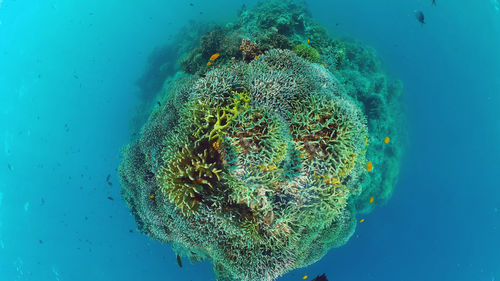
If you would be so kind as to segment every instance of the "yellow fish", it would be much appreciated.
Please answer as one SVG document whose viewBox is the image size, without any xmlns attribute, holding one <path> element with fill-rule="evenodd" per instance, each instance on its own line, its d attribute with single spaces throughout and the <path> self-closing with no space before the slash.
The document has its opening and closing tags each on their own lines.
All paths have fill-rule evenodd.
<svg viewBox="0 0 500 281">
<path fill-rule="evenodd" d="M 150 196 L 150 199 L 154 199 L 155 197 L 154 193 L 153 195 L 152 193 Z"/>
<path fill-rule="evenodd" d="M 307 42 L 310 43 L 310 39 L 307 39 Z"/>
<path fill-rule="evenodd" d="M 209 60 L 209 62 L 207 62 L 207 66 L 210 66 L 212 64 Z"/>
<path fill-rule="evenodd" d="M 217 53 L 213 54 L 210 58 L 210 61 L 213 61 L 217 59 L 220 55 L 219 53 Z"/>
<path fill-rule="evenodd" d="M 304 280 L 308 278 L 308 275 L 305 275 L 301 278 Z"/>
<path fill-rule="evenodd" d="M 372 171 L 373 167 L 373 165 L 371 161 L 370 160 L 367 164 L 367 170 L 368 172 Z"/>
<path fill-rule="evenodd" d="M 374 198 L 372 197 L 370 197 L 369 202 L 371 204 L 374 202 Z"/>
<path fill-rule="evenodd" d="M 366 220 L 362 219 L 361 218 L 360 223 L 362 223 Z"/>
<path fill-rule="evenodd" d="M 390 140 L 389 136 L 388 138 L 387 136 L 384 140 L 385 143 L 388 144 Z"/>
</svg>

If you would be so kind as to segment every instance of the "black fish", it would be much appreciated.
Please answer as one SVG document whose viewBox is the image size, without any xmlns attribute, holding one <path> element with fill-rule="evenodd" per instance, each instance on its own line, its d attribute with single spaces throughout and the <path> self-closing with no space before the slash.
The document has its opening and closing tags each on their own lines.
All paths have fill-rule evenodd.
<svg viewBox="0 0 500 281">
<path fill-rule="evenodd" d="M 416 18 L 422 25 L 425 24 L 425 20 L 424 15 L 422 11 L 415 11 L 415 14 Z"/>
<path fill-rule="evenodd" d="M 325 274 L 321 274 L 323 275 L 320 275 L 313 279 L 312 281 L 328 281 L 328 279 L 327 279 Z"/>
<path fill-rule="evenodd" d="M 113 201 L 115 199 L 113 197 L 109 196 L 108 195 L 107 199 Z"/>
<path fill-rule="evenodd" d="M 181 269 L 182 267 L 182 260 L 180 256 L 178 255 L 176 256 L 177 260 L 177 264 L 178 264 Z"/>
<path fill-rule="evenodd" d="M 432 0 L 432 5 L 436 6 L 436 0 Z"/>
</svg>

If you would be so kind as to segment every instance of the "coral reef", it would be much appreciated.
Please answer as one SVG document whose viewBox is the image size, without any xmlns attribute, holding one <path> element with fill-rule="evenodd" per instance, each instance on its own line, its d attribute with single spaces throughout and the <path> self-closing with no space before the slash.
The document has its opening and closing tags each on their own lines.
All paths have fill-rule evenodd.
<svg viewBox="0 0 500 281">
<path fill-rule="evenodd" d="M 303 58 L 311 62 L 317 63 L 321 61 L 321 57 L 318 51 L 314 48 L 308 45 L 304 44 L 300 44 L 296 46 L 295 46 L 293 50 L 298 55 Z"/>
<path fill-rule="evenodd" d="M 240 49 L 242 53 L 243 57 L 244 60 L 248 62 L 252 60 L 258 56 L 261 52 L 261 51 L 255 42 L 250 41 L 250 39 L 243 39 L 241 43 Z"/>
<path fill-rule="evenodd" d="M 402 85 L 387 78 L 373 50 L 358 43 L 330 39 L 325 29 L 314 23 L 303 2 L 288 0 L 260 2 L 254 9 L 241 8 L 238 20 L 223 27 L 213 25 L 198 33 L 200 40 L 188 36 L 183 46 L 193 46 L 178 55 L 178 62 L 183 70 L 165 81 L 160 92 L 162 103 L 153 109 L 137 138 L 123 149 L 123 159 L 119 169 L 123 196 L 141 232 L 160 241 L 170 243 L 178 255 L 189 257 L 191 261 L 212 260 L 218 281 L 272 281 L 291 270 L 309 265 L 319 260 L 332 248 L 344 245 L 355 231 L 357 213 L 368 212 L 389 199 L 397 179 L 404 140 L 402 132 L 400 94 Z M 366 173 L 367 162 L 374 163 L 374 171 Z M 389 144 L 383 141 L 388 135 L 392 139 Z"/>
</svg>

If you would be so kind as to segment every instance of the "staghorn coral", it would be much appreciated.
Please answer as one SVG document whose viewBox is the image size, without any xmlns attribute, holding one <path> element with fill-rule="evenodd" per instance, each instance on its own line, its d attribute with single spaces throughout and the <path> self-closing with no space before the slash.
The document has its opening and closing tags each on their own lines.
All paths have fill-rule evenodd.
<svg viewBox="0 0 500 281">
<path fill-rule="evenodd" d="M 325 29 L 314 22 L 302 1 L 261 1 L 254 9 L 242 9 L 236 22 L 226 24 L 224 28 L 211 26 L 203 29 L 202 39 L 194 43 L 192 36 L 179 45 L 192 47 L 181 52 L 180 66 L 187 74 L 177 74 L 163 85 L 161 106 L 155 108 L 137 138 L 123 149 L 123 160 L 119 169 L 123 195 L 140 231 L 159 241 L 171 243 L 175 252 L 193 261 L 212 260 L 218 281 L 271 281 L 291 270 L 309 265 L 319 260 L 333 247 L 339 247 L 346 243 L 355 230 L 357 213 L 366 213 L 389 198 L 396 182 L 404 137 L 401 132 L 400 83 L 387 78 L 374 51 L 358 43 L 330 39 Z M 377 172 L 365 173 L 368 159 L 378 167 Z M 208 58 L 217 51 L 221 56 L 210 66 L 206 65 Z M 389 146 L 381 141 L 387 136 L 392 137 Z M 311 45 L 300 45 L 309 39 Z M 370 196 L 376 199 L 370 204 Z"/>
</svg>

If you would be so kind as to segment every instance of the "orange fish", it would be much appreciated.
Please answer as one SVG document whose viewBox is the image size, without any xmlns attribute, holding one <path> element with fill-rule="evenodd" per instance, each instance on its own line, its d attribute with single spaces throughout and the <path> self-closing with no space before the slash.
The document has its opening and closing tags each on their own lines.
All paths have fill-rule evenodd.
<svg viewBox="0 0 500 281">
<path fill-rule="evenodd" d="M 260 56 L 255 56 L 255 59 L 258 59 L 259 57 Z"/>
<path fill-rule="evenodd" d="M 304 280 L 308 278 L 308 275 L 305 275 L 301 278 Z"/>
<path fill-rule="evenodd" d="M 213 61 L 217 59 L 220 55 L 219 53 L 217 53 L 213 54 L 210 58 L 210 61 Z"/>
<path fill-rule="evenodd" d="M 372 171 L 373 167 L 373 165 L 371 161 L 370 160 L 367 164 L 367 170 L 368 172 Z"/>
<path fill-rule="evenodd" d="M 310 43 L 310 39 L 307 39 L 307 42 Z"/>
<path fill-rule="evenodd" d="M 361 218 L 360 223 L 362 223 L 366 220 L 362 219 Z"/>
<path fill-rule="evenodd" d="M 370 197 L 369 202 L 371 204 L 374 202 L 374 198 L 372 197 Z"/>
<path fill-rule="evenodd" d="M 385 143 L 388 144 L 390 140 L 389 136 L 388 138 L 387 136 L 384 140 Z"/>
<path fill-rule="evenodd" d="M 209 62 L 207 62 L 207 66 L 210 66 L 212 64 L 209 60 Z"/>
</svg>

